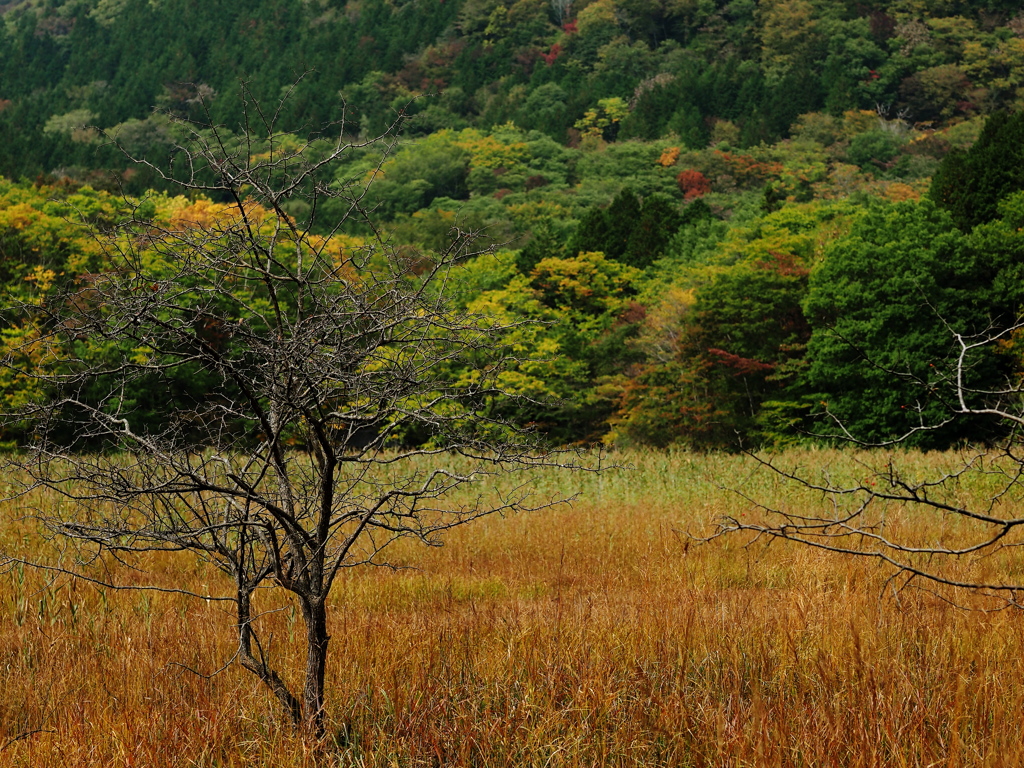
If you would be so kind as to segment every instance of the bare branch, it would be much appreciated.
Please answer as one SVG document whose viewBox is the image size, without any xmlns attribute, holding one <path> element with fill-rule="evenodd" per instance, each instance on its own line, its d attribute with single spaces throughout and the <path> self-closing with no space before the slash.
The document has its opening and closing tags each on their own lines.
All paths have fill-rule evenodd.
<svg viewBox="0 0 1024 768">
<path fill-rule="evenodd" d="M 968 386 L 969 374 L 977 359 L 1024 328 L 1020 322 L 1004 328 L 990 328 L 982 335 L 967 336 L 945 325 L 958 350 L 950 371 L 928 386 L 943 386 L 949 417 L 925 424 L 881 445 L 858 440 L 837 417 L 833 419 L 845 440 L 861 448 L 887 449 L 851 458 L 852 467 L 810 471 L 804 467 L 782 467 L 774 457 L 748 453 L 758 466 L 792 488 L 808 492 L 780 506 L 772 506 L 739 489 L 732 489 L 756 513 L 748 520 L 732 514 L 721 519 L 703 542 L 739 532 L 752 535 L 754 540 L 779 540 L 793 542 L 832 553 L 875 560 L 893 571 L 890 579 L 968 591 L 999 599 L 1003 605 L 1019 607 L 1024 584 L 1011 576 L 972 576 L 968 570 L 1024 545 L 1024 518 L 1018 506 L 1024 490 L 1024 455 L 1018 453 L 1024 410 L 1021 382 L 1007 381 L 1001 386 L 982 388 Z M 910 473 L 906 454 L 894 451 L 918 431 L 936 429 L 957 419 L 990 416 L 1004 428 L 998 442 L 960 450 L 955 466 L 919 476 Z M 910 514 L 917 521 L 930 520 L 946 534 L 922 541 L 918 526 L 906 533 L 899 521 Z M 985 487 L 988 493 L 980 503 L 963 492 L 964 487 Z M 856 472 L 856 479 L 842 481 L 839 474 Z M 998 574 L 1000 564 L 989 567 Z"/>
</svg>

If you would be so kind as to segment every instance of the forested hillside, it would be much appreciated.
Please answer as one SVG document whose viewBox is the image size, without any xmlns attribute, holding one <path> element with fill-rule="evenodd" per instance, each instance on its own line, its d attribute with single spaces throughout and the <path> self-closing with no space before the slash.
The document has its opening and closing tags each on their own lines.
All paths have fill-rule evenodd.
<svg viewBox="0 0 1024 768">
<path fill-rule="evenodd" d="M 96 128 L 130 133 L 132 146 L 153 151 L 165 139 L 162 121 L 152 117 L 154 108 L 191 114 L 205 97 L 215 121 L 230 124 L 240 120 L 239 79 L 267 99 L 308 71 L 285 114 L 285 129 L 317 126 L 339 116 L 339 91 L 358 108 L 359 131 L 379 130 L 416 95 L 435 94 L 414 103 L 411 135 L 469 127 L 488 129 L 512 121 L 523 130 L 539 130 L 563 144 L 597 132 L 607 139 L 654 139 L 673 133 L 686 148 L 702 148 L 715 139 L 746 147 L 789 137 L 800 114 L 820 111 L 836 116 L 848 110 L 884 108 L 915 123 L 940 124 L 1015 105 L 1024 65 L 1024 22 L 1017 2 L 781 0 L 728 2 L 677 0 L 413 0 L 406 2 L 329 0 L 232 2 L 223 0 L 26 0 L 0 6 L 0 129 L 5 148 L 0 172 L 15 177 L 66 168 L 117 165 L 117 155 L 95 152 Z"/>
<path fill-rule="evenodd" d="M 534 400 L 506 414 L 557 441 L 723 448 L 849 433 L 869 442 L 905 435 L 927 447 L 993 438 L 994 426 L 980 419 L 941 425 L 954 407 L 948 388 L 961 338 L 1003 337 L 976 350 L 965 375 L 981 401 L 988 383 L 1017 379 L 1023 367 L 1013 328 L 1024 302 L 1024 115 L 1024 16 L 1016 2 L 906 2 L 618 0 L 471 0 L 232 2 L 225 0 L 29 0 L 0 6 L 0 172 L 13 180 L 0 187 L 0 269 L 8 294 L 43 302 L 50 284 L 104 269 L 103 252 L 71 220 L 85 219 L 97 232 L 133 212 L 168 224 L 201 220 L 222 201 L 179 198 L 125 152 L 170 169 L 181 118 L 223 126 L 222 135 L 239 135 L 245 118 L 240 82 L 266 106 L 284 99 L 277 128 L 297 147 L 317 130 L 357 139 L 375 136 L 403 115 L 401 141 L 384 160 L 372 150 L 351 152 L 336 181 L 372 182 L 367 203 L 395 246 L 420 256 L 442 245 L 452 226 L 477 229 L 501 248 L 466 265 L 461 301 L 469 309 L 538 323 L 512 327 L 505 341 L 523 361 L 504 384 Z M 34 346 L 31 321 L 8 313 L 3 344 L 29 367 L 60 351 Z M 8 367 L 0 384 L 8 407 L 38 396 L 32 381 Z M 339 241 L 339 253 L 369 233 L 352 228 Z M 148 393 L 134 393 L 141 409 L 157 407 Z M 298 203 L 287 211 L 300 221 L 310 213 Z"/>
</svg>

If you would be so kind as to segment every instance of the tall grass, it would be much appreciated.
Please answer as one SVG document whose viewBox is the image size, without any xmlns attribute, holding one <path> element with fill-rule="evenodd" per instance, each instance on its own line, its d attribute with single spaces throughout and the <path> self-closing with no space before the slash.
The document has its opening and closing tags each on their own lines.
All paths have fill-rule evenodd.
<svg viewBox="0 0 1024 768">
<path fill-rule="evenodd" d="M 536 480 L 539 493 L 582 489 L 574 505 L 503 519 L 489 518 L 453 533 L 443 549 L 402 543 L 394 558 L 407 569 L 364 569 L 347 572 L 333 595 L 328 689 L 332 736 L 326 758 L 297 736 L 253 677 L 235 665 L 209 678 L 233 653 L 230 612 L 218 605 L 166 593 L 113 593 L 17 567 L 3 577 L 0 612 L 0 766 L 313 766 L 324 762 L 345 766 L 843 766 L 1018 765 L 1024 762 L 1019 734 L 1024 726 L 1024 617 L 1017 612 L 969 613 L 926 591 L 887 589 L 887 572 L 870 563 L 839 559 L 812 550 L 728 539 L 700 546 L 686 536 L 721 514 L 755 514 L 741 498 L 718 486 L 734 486 L 773 503 L 821 503 L 811 495 L 800 496 L 741 457 L 639 452 L 615 458 L 634 467 L 593 475 L 543 475 Z M 283 594 L 261 594 L 261 638 L 287 671 L 301 669 L 301 622 Z M 159 555 L 127 579 L 202 589 L 220 578 L 184 556 Z M 45 546 L 29 522 L 13 522 L 25 504 L 44 506 L 58 501 L 40 496 L 11 505 L 1 537 L 5 549 L 45 557 Z M 809 468 L 837 462 L 856 472 L 849 456 L 816 450 L 784 457 Z M 903 458 L 926 470 L 954 460 L 949 455 L 908 455 Z M 906 526 L 919 525 L 924 536 L 945 522 L 907 512 Z M 982 486 L 957 493 L 986 495 Z"/>
</svg>

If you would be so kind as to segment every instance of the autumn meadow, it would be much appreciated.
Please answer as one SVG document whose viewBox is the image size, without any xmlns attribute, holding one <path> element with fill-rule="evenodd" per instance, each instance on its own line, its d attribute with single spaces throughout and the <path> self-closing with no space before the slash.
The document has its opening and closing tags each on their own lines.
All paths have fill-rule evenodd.
<svg viewBox="0 0 1024 768">
<path fill-rule="evenodd" d="M 636 452 L 611 455 L 618 467 L 599 473 L 553 473 L 535 479 L 538 493 L 581 490 L 573 504 L 506 518 L 493 516 L 453 533 L 441 549 L 400 543 L 402 569 L 352 569 L 331 596 L 327 743 L 313 744 L 284 719 L 263 686 L 235 663 L 231 608 L 171 593 L 103 590 L 44 571 L 14 565 L 4 574 L 0 620 L 0 765 L 9 766 L 826 766 L 1019 765 L 1024 717 L 1024 616 L 1013 610 L 966 610 L 970 597 L 895 583 L 886 567 L 790 545 L 757 543 L 738 535 L 703 544 L 696 540 L 720 516 L 759 514 L 737 491 L 770 504 L 816 501 L 739 456 Z M 186 555 L 161 554 L 120 571 L 123 583 L 216 591 L 220 577 Z M 296 611 L 272 589 L 258 603 L 261 641 L 286 670 L 302 670 Z M 33 511 L 63 501 L 51 496 L 27 496 L 5 504 L 4 549 L 43 562 L 56 556 L 31 519 Z M 941 515 L 908 509 L 892 515 L 925 539 L 946 526 Z M 786 454 L 804 466 L 856 467 L 855 455 L 820 450 Z M 904 454 L 901 459 L 924 471 L 954 459 L 950 454 Z M 984 497 L 983 487 L 960 489 Z"/>
</svg>

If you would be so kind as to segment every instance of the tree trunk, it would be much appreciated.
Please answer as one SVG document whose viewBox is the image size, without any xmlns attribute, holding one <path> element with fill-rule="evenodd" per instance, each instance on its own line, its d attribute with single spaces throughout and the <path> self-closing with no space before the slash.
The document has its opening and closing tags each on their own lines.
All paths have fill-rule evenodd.
<svg viewBox="0 0 1024 768">
<path fill-rule="evenodd" d="M 253 632 L 251 626 L 251 591 L 239 588 L 236 600 L 238 619 L 239 645 L 239 659 L 242 666 L 257 676 L 273 693 L 281 703 L 290 719 L 297 725 L 302 724 L 302 708 L 298 699 L 293 695 L 279 675 L 267 665 L 263 657 L 262 649 L 259 649 L 259 658 L 252 653 Z"/>
<path fill-rule="evenodd" d="M 304 725 L 309 732 L 319 738 L 324 735 L 324 685 L 327 651 L 330 638 L 327 632 L 327 614 L 325 602 L 321 599 L 316 601 L 303 602 L 303 611 L 307 632 L 307 657 L 305 683 L 303 693 L 303 705 Z"/>
</svg>

